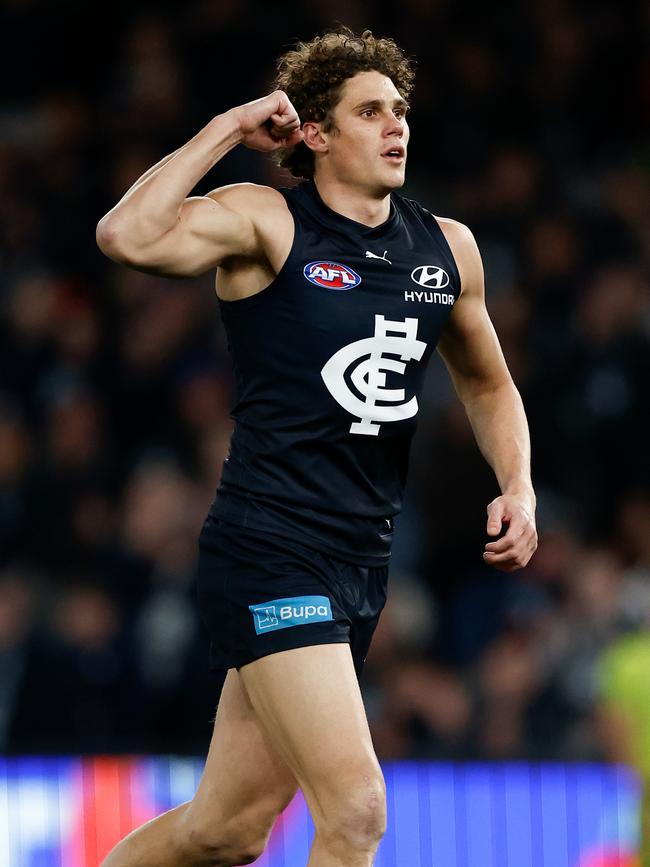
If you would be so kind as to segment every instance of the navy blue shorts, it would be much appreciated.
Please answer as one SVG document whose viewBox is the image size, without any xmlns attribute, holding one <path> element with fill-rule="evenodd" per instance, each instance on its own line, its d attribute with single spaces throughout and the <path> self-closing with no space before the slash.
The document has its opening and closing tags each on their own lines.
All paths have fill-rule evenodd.
<svg viewBox="0 0 650 867">
<path fill-rule="evenodd" d="M 199 605 L 211 639 L 210 667 L 215 670 L 237 668 L 269 654 L 303 646 L 349 642 L 357 675 L 360 676 L 375 628 L 386 600 L 388 566 L 368 567 L 343 562 L 293 540 L 227 523 L 208 515 L 199 539 L 198 590 Z"/>
</svg>

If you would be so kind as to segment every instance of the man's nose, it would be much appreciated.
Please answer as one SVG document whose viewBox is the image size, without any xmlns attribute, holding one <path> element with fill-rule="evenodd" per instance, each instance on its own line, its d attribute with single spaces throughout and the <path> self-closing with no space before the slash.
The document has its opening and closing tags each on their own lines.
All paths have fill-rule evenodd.
<svg viewBox="0 0 650 867">
<path fill-rule="evenodd" d="M 397 135 L 402 137 L 404 132 L 404 126 L 402 121 L 398 118 L 392 115 L 389 121 L 385 130 L 385 136 L 393 135 Z"/>
</svg>

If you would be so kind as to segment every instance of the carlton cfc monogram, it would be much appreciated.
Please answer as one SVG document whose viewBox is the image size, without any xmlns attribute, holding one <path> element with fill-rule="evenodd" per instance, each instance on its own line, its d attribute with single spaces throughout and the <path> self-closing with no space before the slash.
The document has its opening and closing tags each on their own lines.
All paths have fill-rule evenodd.
<svg viewBox="0 0 650 867">
<path fill-rule="evenodd" d="M 375 336 L 356 341 L 344 347 L 334 354 L 321 370 L 321 376 L 328 390 L 338 403 L 359 420 L 351 424 L 350 433 L 370 435 L 378 435 L 381 423 L 394 422 L 413 417 L 418 411 L 418 403 L 415 395 L 407 401 L 404 389 L 386 389 L 386 370 L 404 375 L 407 361 L 421 359 L 428 344 L 417 339 L 418 318 L 406 318 L 402 321 L 386 319 L 383 315 L 375 315 Z M 356 361 L 356 365 L 350 374 L 351 382 L 363 398 L 358 397 L 349 387 L 345 378 L 346 373 Z M 388 354 L 400 356 L 401 360 L 383 357 Z M 382 405 L 377 405 L 377 401 L 382 401 Z"/>
</svg>

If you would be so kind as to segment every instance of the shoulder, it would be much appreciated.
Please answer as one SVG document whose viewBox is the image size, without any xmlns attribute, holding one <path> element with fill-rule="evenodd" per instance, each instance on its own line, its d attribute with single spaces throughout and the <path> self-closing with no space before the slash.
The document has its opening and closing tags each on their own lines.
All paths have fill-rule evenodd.
<svg viewBox="0 0 650 867">
<path fill-rule="evenodd" d="M 282 194 L 277 190 L 271 187 L 252 183 L 238 183 L 219 187 L 209 192 L 205 195 L 227 208 L 244 213 L 257 211 L 261 208 L 271 210 L 287 210 L 286 202 Z"/>
<path fill-rule="evenodd" d="M 436 215 L 416 200 L 397 195 L 396 197 L 402 206 L 424 218 L 434 221 L 442 232 L 454 255 L 458 254 L 462 256 L 469 254 L 470 256 L 478 251 L 475 239 L 470 229 L 462 223 L 453 219 Z"/>
<path fill-rule="evenodd" d="M 461 279 L 461 292 L 466 293 L 473 290 L 483 293 L 483 268 L 480 254 L 476 240 L 471 230 L 465 224 L 447 217 L 434 216 L 454 256 Z"/>
<path fill-rule="evenodd" d="M 273 251 L 278 244 L 281 246 L 285 244 L 285 239 L 293 235 L 294 221 L 285 199 L 280 191 L 271 187 L 252 183 L 240 183 L 220 187 L 208 193 L 207 197 L 247 220 L 252 226 L 266 253 L 275 259 Z"/>
<path fill-rule="evenodd" d="M 461 247 L 476 245 L 473 233 L 465 224 L 451 218 L 433 215 L 446 237 L 450 238 Z"/>
<path fill-rule="evenodd" d="M 478 251 L 476 241 L 472 232 L 465 224 L 451 218 L 431 214 L 432 218 L 436 221 L 439 227 L 452 250 L 455 256 L 457 255 L 466 256 Z"/>
</svg>

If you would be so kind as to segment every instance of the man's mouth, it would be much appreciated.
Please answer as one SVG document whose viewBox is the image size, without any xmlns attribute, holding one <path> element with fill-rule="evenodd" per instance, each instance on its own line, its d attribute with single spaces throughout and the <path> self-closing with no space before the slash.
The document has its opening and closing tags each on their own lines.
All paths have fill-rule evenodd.
<svg viewBox="0 0 650 867">
<path fill-rule="evenodd" d="M 399 163 L 403 161 L 405 157 L 405 148 L 400 145 L 396 145 L 386 149 L 381 155 L 382 158 L 394 163 Z"/>
</svg>

